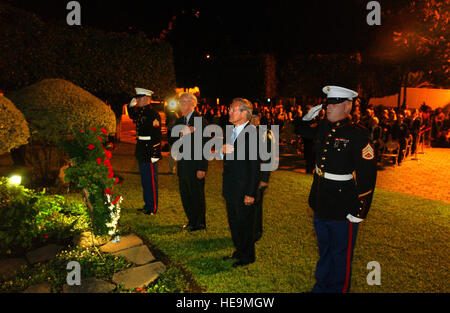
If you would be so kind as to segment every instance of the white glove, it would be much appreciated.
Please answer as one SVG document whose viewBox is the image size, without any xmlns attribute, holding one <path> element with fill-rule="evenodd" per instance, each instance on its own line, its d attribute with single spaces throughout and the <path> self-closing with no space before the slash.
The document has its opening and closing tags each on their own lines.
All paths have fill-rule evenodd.
<svg viewBox="0 0 450 313">
<path fill-rule="evenodd" d="M 137 105 L 137 101 L 136 98 L 133 98 L 130 102 L 129 106 L 132 107 L 136 106 Z"/>
<path fill-rule="evenodd" d="M 316 117 L 320 112 L 322 109 L 322 104 L 315 106 L 309 110 L 309 112 L 301 119 L 304 121 L 310 121 Z"/>
<path fill-rule="evenodd" d="M 158 161 L 160 159 L 158 158 L 151 158 L 151 162 L 154 163 Z"/>
<path fill-rule="evenodd" d="M 350 222 L 355 223 L 359 223 L 363 221 L 363 219 L 355 217 L 350 214 L 349 213 L 346 217 Z"/>
</svg>

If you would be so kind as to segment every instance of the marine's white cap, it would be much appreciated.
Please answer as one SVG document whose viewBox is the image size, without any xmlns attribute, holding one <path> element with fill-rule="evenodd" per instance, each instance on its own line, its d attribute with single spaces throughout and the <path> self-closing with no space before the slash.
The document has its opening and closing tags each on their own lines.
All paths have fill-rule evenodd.
<svg viewBox="0 0 450 313">
<path fill-rule="evenodd" d="M 358 93 L 352 90 L 343 87 L 335 86 L 325 86 L 322 90 L 326 95 L 327 93 L 327 98 L 342 98 L 347 99 L 351 101 L 352 100 L 358 96 Z"/>
<path fill-rule="evenodd" d="M 152 95 L 154 92 L 150 90 L 141 88 L 135 88 L 136 92 L 136 95 L 139 96 L 152 96 Z"/>
</svg>

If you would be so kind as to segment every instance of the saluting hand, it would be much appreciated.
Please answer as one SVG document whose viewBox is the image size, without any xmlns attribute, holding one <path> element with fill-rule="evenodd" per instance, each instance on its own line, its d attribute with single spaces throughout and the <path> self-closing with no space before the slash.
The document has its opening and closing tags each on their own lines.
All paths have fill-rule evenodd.
<svg viewBox="0 0 450 313">
<path fill-rule="evenodd" d="M 256 198 L 252 197 L 246 195 L 244 198 L 244 204 L 248 206 L 253 204 L 255 200 L 255 199 Z"/>
</svg>

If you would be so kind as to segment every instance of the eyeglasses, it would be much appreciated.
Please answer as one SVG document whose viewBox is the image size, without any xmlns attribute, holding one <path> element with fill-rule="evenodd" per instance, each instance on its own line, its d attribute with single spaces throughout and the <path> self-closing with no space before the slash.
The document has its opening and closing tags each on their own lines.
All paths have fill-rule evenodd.
<svg viewBox="0 0 450 313">
<path fill-rule="evenodd" d="M 241 110 L 238 106 L 237 108 L 230 108 L 229 111 L 230 113 L 238 111 L 242 111 L 241 112 L 245 110 Z"/>
</svg>

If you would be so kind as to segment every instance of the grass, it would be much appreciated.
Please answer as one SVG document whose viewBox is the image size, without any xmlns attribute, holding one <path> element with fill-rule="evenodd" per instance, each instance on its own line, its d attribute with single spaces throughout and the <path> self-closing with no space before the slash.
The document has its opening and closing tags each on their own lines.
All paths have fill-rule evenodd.
<svg viewBox="0 0 450 313">
<path fill-rule="evenodd" d="M 314 270 L 318 257 L 317 246 L 312 221 L 312 212 L 306 202 L 312 180 L 311 176 L 292 172 L 278 171 L 273 173 L 264 201 L 264 236 L 256 246 L 257 262 L 246 267 L 234 269 L 231 261 L 222 261 L 222 257 L 231 253 L 233 249 L 226 217 L 225 204 L 221 194 L 221 184 L 222 165 L 220 161 L 211 161 L 206 181 L 207 231 L 189 233 L 179 229 L 186 221 L 178 190 L 178 180 L 176 176 L 164 175 L 167 171 L 167 158 L 159 162 L 159 211 L 157 216 L 144 216 L 137 213 L 135 209 L 143 207 L 142 192 L 137 164 L 132 153 L 134 146 L 122 143 L 115 152 L 112 160 L 115 172 L 124 179 L 120 187 L 124 197 L 121 224 L 124 229 L 134 232 L 161 252 L 176 270 L 172 278 L 185 275 L 205 292 L 309 292 L 314 284 Z M 449 256 L 448 242 L 450 238 L 450 204 L 443 202 L 377 189 L 368 218 L 360 227 L 354 254 L 352 281 L 352 292 L 449 292 Z M 366 277 L 369 272 L 366 267 L 371 260 L 381 263 L 381 286 L 369 286 L 366 282 Z M 177 286 L 183 285 L 178 281 Z"/>
</svg>

